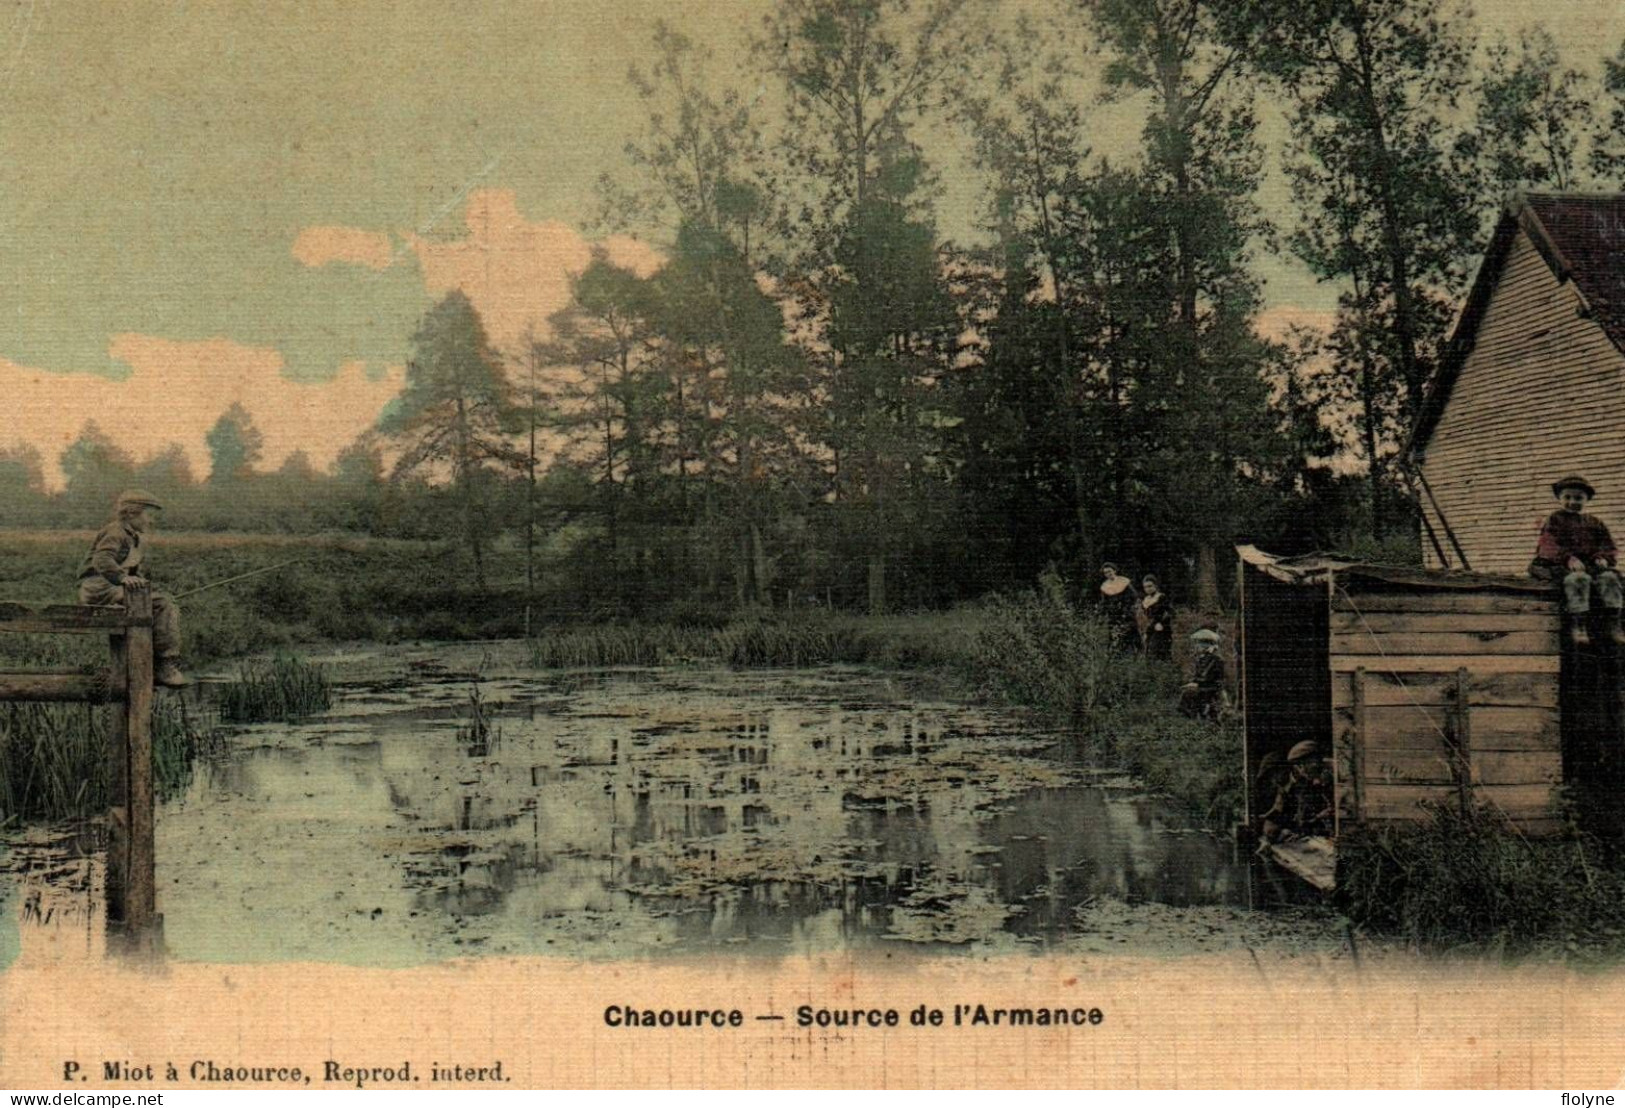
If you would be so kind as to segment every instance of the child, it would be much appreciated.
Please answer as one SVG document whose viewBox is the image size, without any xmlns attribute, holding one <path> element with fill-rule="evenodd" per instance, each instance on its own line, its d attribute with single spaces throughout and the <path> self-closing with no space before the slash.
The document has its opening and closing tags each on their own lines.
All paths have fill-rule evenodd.
<svg viewBox="0 0 1625 1108">
<path fill-rule="evenodd" d="M 1192 662 L 1191 679 L 1181 689 L 1180 712 L 1193 717 L 1214 720 L 1218 719 L 1223 706 L 1225 674 L 1225 666 L 1219 651 L 1219 635 L 1211 629 L 1203 628 L 1193 633 L 1190 638 L 1197 651 Z"/>
<path fill-rule="evenodd" d="M 1553 484 L 1552 490 L 1562 506 L 1544 522 L 1530 569 L 1531 575 L 1544 580 L 1562 580 L 1566 614 L 1570 617 L 1572 641 L 1579 647 L 1591 642 L 1588 626 L 1593 587 L 1605 611 L 1605 624 L 1609 638 L 1614 644 L 1625 644 L 1625 632 L 1621 628 L 1621 610 L 1625 603 L 1625 590 L 1615 569 L 1618 553 L 1605 523 L 1585 513 L 1587 504 L 1595 495 L 1595 489 L 1581 477 L 1570 475 Z"/>
</svg>

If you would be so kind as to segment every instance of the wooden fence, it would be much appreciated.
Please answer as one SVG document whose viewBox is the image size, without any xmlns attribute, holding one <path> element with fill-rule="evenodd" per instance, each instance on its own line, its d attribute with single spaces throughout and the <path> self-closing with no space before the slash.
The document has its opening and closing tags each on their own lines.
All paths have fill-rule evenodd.
<svg viewBox="0 0 1625 1108">
<path fill-rule="evenodd" d="M 109 667 L 98 674 L 66 670 L 0 671 L 0 701 L 75 702 L 111 705 L 108 754 L 112 766 L 106 896 L 109 937 L 128 951 L 151 954 L 161 948 L 162 917 L 156 912 L 152 725 L 154 663 L 151 594 L 149 586 L 125 587 L 125 607 L 49 606 L 37 609 L 14 603 L 0 603 L 0 632 L 102 634 L 109 636 L 111 655 Z"/>
</svg>

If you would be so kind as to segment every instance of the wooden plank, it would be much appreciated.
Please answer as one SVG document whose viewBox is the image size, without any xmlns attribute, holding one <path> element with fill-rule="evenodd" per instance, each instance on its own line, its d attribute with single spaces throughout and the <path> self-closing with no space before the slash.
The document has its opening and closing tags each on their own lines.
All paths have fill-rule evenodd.
<svg viewBox="0 0 1625 1108">
<path fill-rule="evenodd" d="M 1350 612 L 1379 613 L 1526 614 L 1545 613 L 1555 616 L 1558 609 L 1555 587 L 1549 596 L 1526 593 L 1513 594 L 1488 592 L 1416 593 L 1361 593 L 1351 597 L 1342 593 L 1335 594 L 1332 603 L 1333 612 Z"/>
<path fill-rule="evenodd" d="M 1470 673 L 1468 687 L 1470 701 L 1474 707 L 1537 707 L 1556 708 L 1559 703 L 1558 675 L 1554 673 Z M 1454 702 L 1454 675 L 1425 673 L 1395 674 L 1365 670 L 1364 700 L 1368 707 L 1399 706 L 1438 706 Z M 1351 707 L 1353 703 L 1351 676 L 1334 680 L 1332 702 L 1334 708 Z"/>
<path fill-rule="evenodd" d="M 1449 786 L 1456 783 L 1454 759 L 1444 749 L 1377 750 L 1367 757 L 1365 787 L 1404 784 Z M 1556 785 L 1562 782 L 1562 760 L 1558 751 L 1492 751 L 1475 753 L 1470 768 L 1472 785 Z"/>
<path fill-rule="evenodd" d="M 1333 673 L 1350 673 L 1363 666 L 1372 672 L 1411 673 L 1449 673 L 1464 666 L 1476 674 L 1503 673 L 1559 673 L 1560 658 L 1555 652 L 1550 654 L 1397 654 L 1381 655 L 1333 653 L 1330 660 Z"/>
<path fill-rule="evenodd" d="M 1368 811 L 1373 819 L 1424 818 L 1428 811 L 1424 804 L 1455 808 L 1458 802 L 1456 785 L 1372 784 L 1367 790 Z M 1519 819 L 1529 817 L 1550 818 L 1557 793 L 1553 787 L 1542 784 L 1520 785 L 1483 785 L 1472 790 L 1473 800 L 1510 818 Z"/>
<path fill-rule="evenodd" d="M 1472 790 L 1472 710 L 1468 696 L 1468 671 L 1463 668 L 1457 670 L 1455 677 L 1455 703 L 1453 707 L 1453 727 L 1449 730 L 1453 767 L 1456 776 L 1461 810 L 1464 815 L 1469 811 Z"/>
<path fill-rule="evenodd" d="M 125 923 L 132 934 L 138 937 L 149 936 L 156 926 L 154 790 L 152 772 L 152 721 L 154 664 L 150 589 L 126 588 L 127 607 L 138 622 L 127 631 L 127 720 L 126 724 L 129 831 L 128 869 L 125 893 Z"/>
<path fill-rule="evenodd" d="M 1523 814 L 1507 817 L 1511 825 L 1519 832 L 1530 837 L 1545 837 L 1563 832 L 1569 827 L 1568 821 L 1560 817 L 1542 813 L 1538 814 Z M 1427 818 L 1425 813 L 1418 810 L 1412 812 L 1383 814 L 1370 816 L 1365 823 L 1372 826 L 1395 826 L 1423 821 Z"/>
<path fill-rule="evenodd" d="M 1559 650 L 1558 629 L 1554 626 L 1542 631 L 1504 631 L 1371 634 L 1364 630 L 1331 634 L 1330 649 L 1334 655 L 1474 655 L 1556 655 Z"/>
<path fill-rule="evenodd" d="M 1355 818 L 1360 819 L 1363 814 L 1362 797 L 1366 772 L 1365 759 L 1368 747 L 1366 739 L 1368 726 L 1366 696 L 1367 671 L 1362 668 L 1355 671 L 1352 682 L 1353 703 L 1352 708 L 1352 756 L 1354 772 L 1352 776 L 1353 808 Z"/>
<path fill-rule="evenodd" d="M 0 603 L 0 632 L 41 633 L 79 633 L 114 634 L 121 633 L 131 623 L 124 608 L 113 606 L 52 605 L 36 609 L 17 603 Z"/>
<path fill-rule="evenodd" d="M 1379 635 L 1408 634 L 1527 632 L 1555 632 L 1558 616 L 1555 610 L 1498 613 L 1437 611 L 1431 612 L 1348 611 L 1342 610 L 1330 613 L 1330 629 L 1333 634 L 1375 634 Z"/>
<path fill-rule="evenodd" d="M 107 703 L 121 698 L 119 692 L 107 674 L 0 672 L 0 701 Z"/>
<path fill-rule="evenodd" d="M 1556 708 L 1473 708 L 1472 754 L 1494 751 L 1548 751 L 1561 749 L 1561 715 Z M 1366 705 L 1363 739 L 1370 758 L 1379 750 L 1440 750 L 1450 731 L 1452 707 L 1374 706 Z M 1335 741 L 1352 744 L 1355 725 L 1352 708 L 1338 708 L 1332 713 Z"/>
<path fill-rule="evenodd" d="M 1317 836 L 1269 844 L 1269 856 L 1288 871 L 1320 890 L 1330 892 L 1335 885 L 1335 848 L 1330 840 Z"/>
</svg>

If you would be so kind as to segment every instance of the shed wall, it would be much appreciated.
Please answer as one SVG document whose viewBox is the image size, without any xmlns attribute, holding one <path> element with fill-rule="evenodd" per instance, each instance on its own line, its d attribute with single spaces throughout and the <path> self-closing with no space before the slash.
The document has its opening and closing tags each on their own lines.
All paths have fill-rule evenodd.
<svg viewBox="0 0 1625 1108">
<path fill-rule="evenodd" d="M 1471 798 L 1500 810 L 1527 832 L 1550 832 L 1559 826 L 1552 805 L 1563 776 L 1559 680 L 1559 617 L 1551 594 L 1371 587 L 1370 583 L 1333 590 L 1329 625 L 1334 757 L 1339 820 L 1375 823 L 1415 820 L 1427 815 L 1423 802 L 1460 804 L 1465 786 Z"/>
<path fill-rule="evenodd" d="M 1523 574 L 1531 558 L 1540 523 L 1555 507 L 1548 485 L 1558 477 L 1578 470 L 1599 488 L 1596 510 L 1617 529 L 1625 527 L 1625 451 L 1619 450 L 1619 428 L 1625 424 L 1625 358 L 1596 323 L 1578 314 L 1582 303 L 1570 283 L 1561 283 L 1520 229 L 1444 411 L 1428 445 L 1423 470 L 1442 511 L 1476 572 Z M 1424 509 L 1443 542 L 1445 532 L 1430 505 Z M 1423 542 L 1428 565 L 1438 567 L 1436 554 Z"/>
</svg>

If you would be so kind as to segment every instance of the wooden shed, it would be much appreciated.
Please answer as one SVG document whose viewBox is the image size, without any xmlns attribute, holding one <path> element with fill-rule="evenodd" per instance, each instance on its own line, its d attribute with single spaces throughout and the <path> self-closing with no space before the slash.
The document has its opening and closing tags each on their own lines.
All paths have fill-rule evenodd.
<svg viewBox="0 0 1625 1108">
<path fill-rule="evenodd" d="M 1246 545 L 1240 548 L 1240 692 L 1244 719 L 1248 824 L 1274 802 L 1258 779 L 1260 764 L 1271 751 L 1282 757 L 1299 740 L 1314 739 L 1332 756 L 1336 835 L 1354 825 L 1428 819 L 1430 804 L 1488 805 L 1529 835 L 1554 832 L 1562 825 L 1555 804 L 1564 776 L 1560 615 L 1553 588 L 1529 578 L 1380 566 L 1323 556 L 1277 558 Z"/>
<path fill-rule="evenodd" d="M 1526 572 L 1541 522 L 1554 508 L 1550 482 L 1575 471 L 1585 475 L 1600 491 L 1592 509 L 1617 529 L 1625 528 L 1625 451 L 1619 450 L 1619 430 L 1625 423 L 1625 194 L 1528 194 L 1500 219 L 1450 341 L 1423 398 L 1408 453 L 1422 480 L 1424 551 L 1428 565 L 1511 575 Z"/>
</svg>

